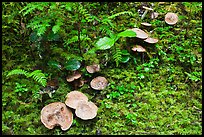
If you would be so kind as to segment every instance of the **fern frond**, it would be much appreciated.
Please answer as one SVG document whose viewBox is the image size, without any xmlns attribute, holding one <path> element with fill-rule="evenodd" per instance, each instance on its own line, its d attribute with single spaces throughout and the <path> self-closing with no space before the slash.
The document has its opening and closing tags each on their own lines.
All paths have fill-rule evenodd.
<svg viewBox="0 0 204 137">
<path fill-rule="evenodd" d="M 133 13 L 129 11 L 122 11 L 124 12 L 120 12 L 112 15 L 107 18 L 110 19 L 111 19 L 121 15 L 126 14 L 133 15 Z"/>
<path fill-rule="evenodd" d="M 49 2 L 37 3 L 39 2 L 32 2 L 34 3 L 30 3 L 25 6 L 19 13 L 23 13 L 23 17 L 24 16 L 30 13 L 31 13 L 35 10 L 37 9 L 38 10 L 43 11 L 44 7 L 48 6 L 49 4 Z"/>
<path fill-rule="evenodd" d="M 13 69 L 15 70 L 11 70 L 7 75 L 7 77 L 13 75 L 25 75 L 28 79 L 28 77 L 32 77 L 32 78 L 43 86 L 45 87 L 47 83 L 47 80 L 44 74 L 44 73 L 41 72 L 41 70 L 36 70 L 30 73 L 24 70 L 20 69 Z"/>
<path fill-rule="evenodd" d="M 116 67 L 120 66 L 119 65 L 120 60 L 121 62 L 122 56 L 122 52 L 118 46 L 116 46 L 114 51 L 113 52 L 113 58 L 116 64 Z"/>
<path fill-rule="evenodd" d="M 47 83 L 47 81 L 45 75 L 40 71 L 42 70 L 36 70 L 32 72 L 28 75 L 28 77 L 32 77 L 32 78 L 43 86 L 45 87 Z"/>
<path fill-rule="evenodd" d="M 20 69 L 13 69 L 15 70 L 11 70 L 7 75 L 7 77 L 13 75 L 23 75 L 28 76 L 29 73 L 27 71 Z"/>
</svg>

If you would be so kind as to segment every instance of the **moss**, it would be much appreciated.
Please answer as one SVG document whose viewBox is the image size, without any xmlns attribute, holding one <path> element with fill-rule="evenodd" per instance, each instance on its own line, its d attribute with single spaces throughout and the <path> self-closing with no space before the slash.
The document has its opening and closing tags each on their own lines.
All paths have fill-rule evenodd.
<svg viewBox="0 0 204 137">
<path fill-rule="evenodd" d="M 151 3 L 114 3 L 115 5 L 110 12 L 102 11 L 95 16 L 101 18 L 103 13 L 108 16 L 122 11 L 129 10 L 133 12 L 133 16 L 119 16 L 111 22 L 114 24 L 110 31 L 120 32 L 128 28 L 139 27 L 141 22 L 145 22 L 149 22 L 153 25 L 154 31 L 150 36 L 160 38 L 158 44 L 152 45 L 145 44 L 148 51 L 154 57 L 146 59 L 144 63 L 140 62 L 140 57 L 131 52 L 131 60 L 125 64 L 120 64 L 117 68 L 109 55 L 108 50 L 94 53 L 94 56 L 88 55 L 84 55 L 86 63 L 96 61 L 101 63 L 101 71 L 93 74 L 88 74 L 84 67 L 84 62 L 80 69 L 83 74 L 83 79 L 87 80 L 83 87 L 77 88 L 67 82 L 64 76 L 68 73 L 64 71 L 57 72 L 51 68 L 47 69 L 46 64 L 44 64 L 44 72 L 59 79 L 59 88 L 53 93 L 51 98 L 46 94 L 34 97 L 32 93 L 38 93 L 40 87 L 34 81 L 30 81 L 24 77 L 15 76 L 9 79 L 6 76 L 9 70 L 13 68 L 20 68 L 31 71 L 33 67 L 38 65 L 42 60 L 36 58 L 35 63 L 29 52 L 29 47 L 21 48 L 19 52 L 19 47 L 22 46 L 22 42 L 15 38 L 13 34 L 7 36 L 12 36 L 12 41 L 16 41 L 15 45 L 21 45 L 19 46 L 4 46 L 2 59 L 4 62 L 2 75 L 3 79 L 2 90 L 2 134 L 9 135 L 94 135 L 100 131 L 102 135 L 163 135 L 198 135 L 202 134 L 202 77 L 201 79 L 202 70 L 201 66 L 202 60 L 201 48 L 202 42 L 202 18 L 199 3 L 185 3 L 187 2 L 177 3 L 173 2 L 160 5 L 155 1 L 155 11 L 161 13 L 157 19 L 150 20 L 149 15 L 142 21 L 138 15 L 137 9 L 143 5 Z M 73 90 L 77 90 L 82 92 L 87 96 L 89 100 L 95 103 L 98 107 L 97 115 L 94 119 L 86 121 L 76 117 L 73 109 L 71 109 L 74 115 L 72 127 L 66 131 L 62 131 L 58 125 L 53 129 L 48 129 L 41 123 L 40 116 L 41 109 L 46 105 L 53 102 L 64 102 L 67 94 Z M 100 75 L 106 77 L 109 83 L 105 90 L 99 91 L 93 90 L 89 84 L 91 79 Z M 167 13 L 169 9 L 176 9 L 175 11 L 179 16 L 180 21 L 174 26 L 167 25 L 163 20 L 163 16 Z M 15 82 L 22 84 L 26 84 L 27 92 L 22 93 L 22 96 L 15 92 Z M 100 23 L 92 28 L 89 33 L 97 33 L 97 38 L 107 35 L 104 32 L 96 31 L 102 28 Z M 120 46 L 125 49 L 139 43 L 135 42 L 126 43 L 124 38 Z M 74 44 L 67 48 L 71 51 L 78 51 Z M 4 39 L 4 45 L 6 45 L 11 38 Z M 10 27 L 20 30 L 19 25 Z M 24 40 L 23 43 L 29 45 L 28 40 Z M 185 72 L 193 75 L 191 79 Z M 104 4 L 104 9 L 108 7 L 108 4 Z M 54 56 L 58 61 L 58 56 L 53 55 L 49 57 Z M 95 43 L 95 39 L 92 39 L 91 43 Z M 92 45 L 88 43 L 88 50 Z M 190 6 L 193 7 L 190 14 Z M 132 59 L 136 58 L 136 64 Z M 56 43 L 51 46 L 56 47 Z M 199 80 L 193 80 L 194 77 Z"/>
</svg>

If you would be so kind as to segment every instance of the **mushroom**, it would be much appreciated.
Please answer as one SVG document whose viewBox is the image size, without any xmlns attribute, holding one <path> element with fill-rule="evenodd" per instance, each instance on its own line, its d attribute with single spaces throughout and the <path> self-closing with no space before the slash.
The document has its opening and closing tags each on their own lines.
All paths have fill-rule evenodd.
<svg viewBox="0 0 204 137">
<path fill-rule="evenodd" d="M 80 101 L 84 101 L 88 102 L 88 97 L 84 94 L 81 92 L 77 91 L 73 91 L 69 93 L 68 93 L 66 97 L 67 97 L 66 102 L 65 100 L 65 104 L 71 108 L 76 109 L 77 106 Z"/>
<path fill-rule="evenodd" d="M 132 51 L 136 51 L 140 53 L 141 51 L 141 61 L 144 62 L 144 52 L 146 52 L 146 49 L 139 45 L 135 46 L 132 48 Z"/>
<path fill-rule="evenodd" d="M 165 22 L 170 25 L 173 25 L 177 23 L 178 22 L 178 18 L 177 14 L 173 13 L 170 13 L 170 12 L 166 14 L 165 17 Z"/>
<path fill-rule="evenodd" d="M 78 107 L 77 105 L 75 112 L 76 116 L 84 120 L 87 120 L 92 119 L 96 117 L 98 108 L 93 102 L 89 101 L 90 102 L 85 101 L 81 101 L 78 103 Z"/>
<path fill-rule="evenodd" d="M 106 85 L 107 87 L 108 82 L 105 77 L 99 76 L 95 78 L 90 82 L 91 87 L 96 90 L 101 90 L 105 89 Z"/>
<path fill-rule="evenodd" d="M 149 8 L 145 6 L 142 7 L 146 10 L 145 11 L 142 16 L 141 19 L 145 19 L 144 18 L 146 15 L 148 11 L 152 11 L 154 9 L 150 8 Z"/>
<path fill-rule="evenodd" d="M 158 17 L 159 13 L 155 12 L 152 12 L 151 15 L 151 19 L 154 19 Z"/>
<path fill-rule="evenodd" d="M 81 76 L 82 75 L 78 72 L 76 72 L 72 75 L 67 77 L 66 80 L 69 82 L 71 82 L 75 80 L 80 78 Z"/>
<path fill-rule="evenodd" d="M 86 66 L 86 70 L 90 73 L 94 73 L 100 71 L 100 65 L 98 64 L 92 64 L 94 65 Z"/>
<path fill-rule="evenodd" d="M 61 129 L 65 131 L 65 130 L 69 129 L 72 124 L 73 120 L 73 116 L 72 111 L 68 108 L 67 108 L 65 104 L 60 102 L 56 102 L 49 104 L 44 107 L 43 108 L 41 111 L 41 121 L 48 129 L 52 129 L 56 126 L 61 126 Z"/>
<path fill-rule="evenodd" d="M 153 26 L 149 23 L 144 22 L 140 24 L 144 25 L 142 26 L 147 26 L 148 27 Z"/>
<path fill-rule="evenodd" d="M 148 36 L 149 35 L 142 30 L 138 28 L 137 28 L 130 29 L 136 33 L 136 37 L 142 39 L 146 39 Z"/>
<path fill-rule="evenodd" d="M 158 39 L 148 37 L 148 38 L 144 40 L 145 42 L 153 44 L 158 42 Z"/>
<path fill-rule="evenodd" d="M 146 52 L 146 49 L 139 45 L 138 45 L 134 47 L 133 46 L 132 51 L 142 52 Z"/>
</svg>

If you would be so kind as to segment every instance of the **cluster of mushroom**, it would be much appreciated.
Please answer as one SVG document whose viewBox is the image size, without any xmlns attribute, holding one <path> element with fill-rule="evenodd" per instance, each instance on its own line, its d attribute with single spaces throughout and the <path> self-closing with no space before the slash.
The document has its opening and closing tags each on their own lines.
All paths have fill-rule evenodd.
<svg viewBox="0 0 204 137">
<path fill-rule="evenodd" d="M 140 39 L 145 40 L 143 41 L 151 44 L 154 44 L 158 42 L 158 39 L 149 37 L 147 33 L 142 30 L 138 28 L 132 28 L 134 29 L 130 29 L 132 30 L 136 33 L 136 37 Z M 178 21 L 178 16 L 174 13 L 173 13 L 170 12 L 165 15 L 165 22 L 170 25 L 173 25 L 177 23 Z M 142 52 L 146 52 L 146 49 L 144 48 L 140 45 L 137 45 L 132 48 L 132 51 Z M 143 6 L 143 9 L 145 9 L 145 11 L 141 18 L 142 19 L 144 18 L 148 11 L 153 11 L 153 9 L 148 7 Z M 155 12 L 151 12 L 151 18 L 154 19 L 158 17 L 159 13 Z M 151 24 L 146 22 L 143 22 L 140 24 L 146 27 L 150 27 L 152 26 Z M 165 3 L 160 3 L 163 4 Z"/>
<path fill-rule="evenodd" d="M 178 18 L 177 14 L 170 12 L 166 14 L 165 17 L 165 22 L 170 25 L 173 25 L 177 23 L 178 22 Z M 145 11 L 141 18 L 142 20 L 144 18 L 148 11 L 153 11 L 153 9 L 145 6 L 143 6 L 143 9 L 145 9 Z M 151 12 L 151 19 L 154 19 L 158 17 L 159 13 L 155 12 Z M 151 24 L 147 24 L 143 23 L 143 25 L 147 26 L 151 26 Z M 166 2 L 159 2 L 159 4 L 163 4 Z"/>
<path fill-rule="evenodd" d="M 75 109 L 75 112 L 76 116 L 84 120 L 87 120 L 92 119 L 96 117 L 98 108 L 93 102 L 89 101 L 87 96 L 81 92 L 75 90 L 70 92 L 69 92 L 66 97 L 65 103 L 59 102 L 57 102 L 51 103 L 45 106 L 41 111 L 41 121 L 48 129 L 52 129 L 56 126 L 60 126 L 62 130 L 66 130 L 70 128 L 72 124 L 73 120 L 73 116 L 72 112 L 70 108 Z M 96 90 L 103 90 L 107 86 L 108 82 L 105 77 L 99 76 L 95 78 L 90 82 L 91 87 Z M 94 73 L 100 71 L 100 66 L 96 64 L 93 65 L 85 67 L 89 73 Z M 80 73 L 76 71 L 72 76 L 66 78 L 68 82 L 72 82 L 79 79 L 82 75 Z"/>
<path fill-rule="evenodd" d="M 90 82 L 90 86 L 94 89 L 97 90 L 101 90 L 105 89 L 106 85 L 107 87 L 108 82 L 105 77 L 99 76 L 97 77 L 91 80 L 93 81 Z M 77 84 L 78 86 L 79 87 L 83 86 L 84 82 L 84 81 L 80 79 L 82 75 L 80 75 L 82 74 L 76 71 L 74 74 L 66 78 L 68 79 L 65 79 L 69 82 L 75 82 L 73 83 L 74 85 Z M 99 72 L 100 70 L 100 65 L 98 64 L 94 64 L 92 65 L 86 66 L 86 70 L 90 73 L 92 73 Z"/>
<path fill-rule="evenodd" d="M 66 105 L 71 108 L 75 109 L 75 112 L 76 116 L 84 120 L 87 120 L 92 119 L 96 117 L 98 108 L 93 102 L 89 101 L 88 102 L 88 97 L 84 94 L 81 92 L 77 91 L 73 91 L 69 93 L 68 93 L 66 97 L 67 97 L 66 101 L 65 102 Z"/>
<path fill-rule="evenodd" d="M 106 85 L 107 87 L 108 82 L 105 77 L 99 76 L 97 77 L 91 80 L 93 81 L 90 82 L 90 86 L 94 89 L 97 90 L 101 90 L 105 89 Z M 86 70 L 90 73 L 94 73 L 100 71 L 100 65 L 98 64 L 92 64 L 94 65 L 86 66 Z"/>
<path fill-rule="evenodd" d="M 70 108 L 76 109 L 75 110 L 75 112 L 76 116 L 84 120 L 87 120 L 92 119 L 96 117 L 98 108 L 93 102 L 89 101 L 87 96 L 81 92 L 77 91 L 71 91 L 71 92 L 67 94 L 65 104 L 61 102 L 57 102 L 51 103 L 45 106 L 41 111 L 41 121 L 48 129 L 52 129 L 56 126 L 60 126 L 62 130 L 67 130 L 71 127 L 73 120 L 73 114 Z"/>
</svg>

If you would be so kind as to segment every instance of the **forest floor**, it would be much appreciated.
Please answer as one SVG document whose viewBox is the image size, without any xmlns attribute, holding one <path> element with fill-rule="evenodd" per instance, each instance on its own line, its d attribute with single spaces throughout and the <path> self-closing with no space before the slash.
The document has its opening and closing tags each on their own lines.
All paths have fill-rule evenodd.
<svg viewBox="0 0 204 137">
<path fill-rule="evenodd" d="M 7 41 L 3 43 L 2 68 L 2 130 L 3 134 L 28 135 L 71 135 L 75 134 L 80 135 L 93 135 L 97 134 L 108 135 L 202 135 L 202 12 L 202 3 L 201 10 L 190 7 L 186 4 L 187 15 L 180 7 L 180 3 L 172 3 L 170 4 L 161 4 L 161 7 L 157 6 L 156 11 L 162 14 L 155 20 L 151 20 L 146 17 L 144 21 L 148 22 L 156 26 L 152 35 L 160 41 L 155 45 L 151 45 L 147 48 L 153 56 L 150 59 L 145 53 L 144 63 L 140 60 L 140 56 L 134 55 L 131 51 L 131 55 L 135 56 L 136 62 L 132 57 L 128 63 L 121 63 L 117 68 L 114 61 L 107 62 L 106 65 L 101 63 L 101 69 L 99 72 L 92 74 L 87 73 L 83 64 L 80 68 L 84 78 L 88 81 L 81 87 L 74 87 L 67 82 L 65 76 L 59 72 L 56 73 L 63 77 L 58 77 L 59 87 L 51 98 L 46 94 L 41 95 L 37 100 L 33 99 L 37 83 L 31 79 L 18 75 L 10 77 L 5 76 L 13 69 L 19 68 L 30 71 L 42 60 L 33 61 L 31 57 L 26 50 L 19 44 L 11 47 L 5 46 Z M 82 92 L 93 102 L 98 106 L 97 116 L 91 120 L 83 120 L 73 115 L 73 123 L 68 131 L 62 131 L 59 125 L 50 130 L 43 125 L 40 119 L 41 109 L 46 105 L 53 102 L 65 102 L 67 93 L 73 90 L 77 90 Z M 98 91 L 91 89 L 89 81 L 97 76 L 102 76 L 106 78 L 108 82 L 108 86 L 104 90 Z M 179 14 L 179 22 L 174 26 L 170 26 L 164 22 L 164 15 L 171 10 Z M 117 27 L 123 24 L 128 24 L 125 19 L 120 19 Z M 118 10 L 114 10 L 112 14 L 123 11 L 122 9 Z M 52 73 L 52 69 L 50 69 L 45 72 L 47 74 Z M 200 3 L 198 3 L 193 6 L 200 6 Z M 143 21 L 139 20 L 136 26 Z M 137 10 L 131 7 L 130 10 Z M 97 36 L 99 40 L 102 36 Z M 102 56 L 99 60 L 104 60 Z M 129 10 L 127 6 L 125 10 Z"/>
</svg>

